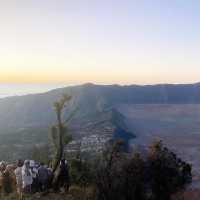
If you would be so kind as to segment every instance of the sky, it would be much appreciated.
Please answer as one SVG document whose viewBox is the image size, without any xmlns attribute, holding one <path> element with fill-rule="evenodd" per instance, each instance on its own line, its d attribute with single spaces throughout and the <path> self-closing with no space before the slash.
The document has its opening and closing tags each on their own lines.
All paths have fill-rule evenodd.
<svg viewBox="0 0 200 200">
<path fill-rule="evenodd" d="M 120 84 L 143 84 L 166 83 L 187 83 L 200 81 L 200 61 L 199 57 L 200 47 L 200 1 L 196 0 L 185 1 L 179 0 L 95 0 L 0 0 L 0 83 L 37 84 L 78 84 L 88 82 L 107 84 L 117 83 Z"/>
</svg>

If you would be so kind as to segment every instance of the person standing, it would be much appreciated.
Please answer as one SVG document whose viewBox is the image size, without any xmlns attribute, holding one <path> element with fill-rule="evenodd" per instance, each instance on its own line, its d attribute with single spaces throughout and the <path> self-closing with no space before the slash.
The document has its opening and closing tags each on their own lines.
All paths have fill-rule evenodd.
<svg viewBox="0 0 200 200">
<path fill-rule="evenodd" d="M 38 191 L 38 170 L 36 166 L 36 164 L 34 160 L 30 160 L 30 168 L 32 176 L 33 181 L 31 187 L 32 193 L 34 193 Z"/>
<path fill-rule="evenodd" d="M 23 162 L 22 160 L 18 160 L 17 163 L 17 167 L 14 172 L 16 177 L 17 191 L 19 195 L 19 198 L 22 199 L 23 192 L 22 194 L 23 191 L 22 190 L 22 183 L 23 185 L 22 180 L 22 170 Z"/>
<path fill-rule="evenodd" d="M 58 178 L 59 182 L 58 180 L 59 184 L 59 188 L 61 191 L 62 192 L 68 191 L 69 187 L 69 173 L 68 164 L 66 159 L 62 159 L 60 163 L 60 172 Z"/>
<path fill-rule="evenodd" d="M 47 189 L 49 178 L 49 172 L 47 168 L 47 167 L 44 166 L 44 163 L 41 163 L 40 167 L 38 169 L 38 179 L 41 193 L 42 192 L 43 192 Z"/>
<path fill-rule="evenodd" d="M 26 160 L 24 163 L 23 167 L 22 168 L 22 181 L 23 191 L 26 193 L 31 193 L 31 186 L 33 182 L 32 174 L 30 168 L 30 164 L 29 160 Z"/>
<path fill-rule="evenodd" d="M 0 193 L 2 194 L 4 191 L 4 174 L 6 167 L 6 163 L 3 161 L 1 161 L 0 164 Z"/>
</svg>

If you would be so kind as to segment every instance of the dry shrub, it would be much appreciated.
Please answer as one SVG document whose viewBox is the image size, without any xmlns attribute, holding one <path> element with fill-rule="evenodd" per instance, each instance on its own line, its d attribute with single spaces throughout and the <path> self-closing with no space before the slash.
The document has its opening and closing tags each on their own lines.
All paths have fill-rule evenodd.
<svg viewBox="0 0 200 200">
<path fill-rule="evenodd" d="M 76 186 L 71 186 L 69 189 L 68 193 L 75 199 L 78 200 L 82 200 L 85 195 L 85 193 L 84 189 L 80 187 L 75 185 Z"/>
<path fill-rule="evenodd" d="M 88 187 L 84 188 L 76 185 L 72 186 L 69 189 L 68 195 L 69 195 L 73 198 L 71 199 L 78 200 L 95 200 L 96 198 L 95 199 L 96 192 L 94 187 Z"/>
</svg>

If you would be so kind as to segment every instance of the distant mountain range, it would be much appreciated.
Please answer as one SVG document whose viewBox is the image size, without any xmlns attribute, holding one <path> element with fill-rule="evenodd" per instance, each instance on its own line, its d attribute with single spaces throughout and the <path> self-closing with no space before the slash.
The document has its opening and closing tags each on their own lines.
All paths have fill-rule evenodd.
<svg viewBox="0 0 200 200">
<path fill-rule="evenodd" d="M 111 139 L 121 138 L 128 142 L 137 143 L 141 137 L 140 144 L 147 140 L 150 135 L 162 136 L 178 134 L 189 132 L 189 133 L 198 135 L 200 131 L 200 84 L 183 84 L 175 85 L 171 84 L 149 85 L 144 86 L 132 85 L 128 86 L 112 85 L 96 85 L 88 83 L 83 85 L 67 87 L 50 91 L 45 93 L 39 94 L 11 97 L 0 99 L 0 152 L 7 150 L 10 154 L 4 155 L 0 154 L 0 157 L 12 158 L 22 154 L 22 147 L 28 149 L 33 145 L 41 145 L 47 142 L 49 128 L 55 121 L 55 114 L 53 108 L 53 103 L 60 98 L 62 94 L 67 94 L 72 95 L 73 99 L 69 104 L 64 117 L 73 110 L 78 110 L 70 123 L 70 129 L 75 142 L 70 147 L 76 149 L 76 145 L 81 143 L 83 151 L 101 150 L 103 144 Z"/>
<path fill-rule="evenodd" d="M 133 104 L 200 104 L 200 84 L 170 85 L 171 84 L 163 85 L 158 85 L 140 86 L 134 85 L 128 86 L 110 85 L 106 86 L 102 85 L 87 84 L 79 86 L 68 87 L 51 91 L 47 93 L 5 98 L 0 100 L 0 127 L 3 128 L 38 126 L 46 126 L 54 122 L 55 120 L 54 114 L 52 108 L 53 102 L 57 100 L 64 92 L 73 96 L 73 103 L 69 107 L 77 107 L 80 109 L 77 117 L 87 116 L 92 113 L 97 112 L 122 103 Z"/>
</svg>

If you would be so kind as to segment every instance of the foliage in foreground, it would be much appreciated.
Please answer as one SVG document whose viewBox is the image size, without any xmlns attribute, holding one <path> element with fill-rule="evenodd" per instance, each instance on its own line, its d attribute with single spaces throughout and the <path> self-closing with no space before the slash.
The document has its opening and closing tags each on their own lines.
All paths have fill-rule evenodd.
<svg viewBox="0 0 200 200">
<path fill-rule="evenodd" d="M 191 166 L 180 159 L 172 152 L 163 146 L 162 142 L 159 141 L 152 145 L 146 157 L 142 157 L 140 153 L 134 153 L 130 156 L 129 154 L 125 154 L 121 151 L 122 143 L 119 142 L 117 143 L 105 153 L 99 165 L 96 178 L 97 196 L 97 200 L 109 200 L 113 199 L 118 200 L 170 200 L 171 195 L 183 189 L 191 180 Z"/>
<path fill-rule="evenodd" d="M 64 195 L 51 193 L 46 196 L 42 196 L 38 197 L 34 194 L 29 196 L 26 200 L 39 199 L 44 200 L 48 199 L 67 200 L 132 200 L 171 200 L 171 196 L 179 192 L 183 191 L 186 185 L 191 182 L 191 167 L 188 163 L 184 162 L 168 149 L 160 141 L 154 143 L 149 149 L 149 151 L 144 155 L 136 152 L 126 153 L 123 150 L 123 142 L 116 142 L 107 149 L 99 159 L 90 161 L 86 161 L 80 157 L 72 160 L 69 164 L 70 180 L 71 186 L 67 194 Z M 10 199 L 16 200 L 16 195 L 12 195 L 3 198 L 3 199 L 12 200 Z"/>
</svg>

